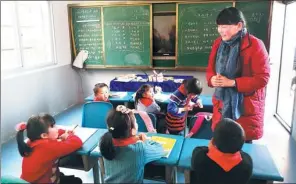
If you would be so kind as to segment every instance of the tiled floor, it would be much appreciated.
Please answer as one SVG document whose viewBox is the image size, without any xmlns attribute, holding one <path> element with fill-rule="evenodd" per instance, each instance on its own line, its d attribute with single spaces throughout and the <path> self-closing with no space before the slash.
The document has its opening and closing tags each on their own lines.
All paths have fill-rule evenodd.
<svg viewBox="0 0 296 184">
<path fill-rule="evenodd" d="M 265 123 L 265 128 L 264 137 L 260 140 L 254 142 L 257 144 L 266 144 L 271 154 L 281 173 L 285 177 L 284 183 L 296 183 L 296 177 L 295 173 L 296 167 L 296 143 L 286 131 L 275 119 L 276 118 L 271 118 L 271 120 Z M 15 139 L 13 139 L 5 143 L 1 147 L 1 175 L 8 175 L 19 176 L 21 172 L 21 157 L 17 150 L 17 145 Z M 55 117 L 57 124 L 64 125 L 81 124 L 82 107 L 81 105 L 77 105 L 70 108 L 64 112 L 60 114 Z M 66 174 L 74 174 L 82 179 L 84 183 L 93 183 L 92 170 L 88 172 L 74 170 L 70 169 L 66 169 L 62 168 L 61 170 Z M 182 173 L 178 171 L 178 182 L 184 183 L 184 177 Z M 161 182 L 154 182 L 157 183 L 163 183 Z"/>
</svg>

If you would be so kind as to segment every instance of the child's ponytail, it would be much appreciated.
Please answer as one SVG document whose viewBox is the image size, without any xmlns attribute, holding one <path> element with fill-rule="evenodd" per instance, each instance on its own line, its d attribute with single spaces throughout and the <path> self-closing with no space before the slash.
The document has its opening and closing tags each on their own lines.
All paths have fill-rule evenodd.
<svg viewBox="0 0 296 184">
<path fill-rule="evenodd" d="M 136 124 L 134 116 L 131 110 L 122 105 L 118 105 L 115 109 L 110 110 L 106 119 L 108 128 L 108 132 L 103 135 L 100 140 L 99 147 L 100 147 L 100 151 L 103 157 L 108 160 L 112 160 L 115 158 L 116 154 L 116 150 L 115 146 L 113 142 L 113 139 L 122 139 L 127 138 L 132 136 L 131 132 L 135 129 Z"/>
<path fill-rule="evenodd" d="M 114 145 L 112 139 L 112 134 L 110 132 L 106 132 L 101 138 L 100 143 L 100 151 L 102 154 L 102 156 L 108 160 L 112 160 L 114 159 L 116 154 Z"/>
<path fill-rule="evenodd" d="M 18 130 L 16 137 L 17 142 L 18 146 L 18 150 L 21 156 L 23 157 L 27 156 L 32 152 L 32 148 L 29 147 L 24 141 L 24 131 L 26 128 L 26 123 L 22 122 L 23 123 L 19 123 L 16 127 L 17 132 Z"/>
</svg>

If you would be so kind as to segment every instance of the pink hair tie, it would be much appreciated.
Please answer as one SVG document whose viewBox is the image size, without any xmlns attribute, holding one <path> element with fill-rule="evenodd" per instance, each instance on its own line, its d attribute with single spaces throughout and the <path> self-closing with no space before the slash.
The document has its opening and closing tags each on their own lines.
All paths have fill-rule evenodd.
<svg viewBox="0 0 296 184">
<path fill-rule="evenodd" d="M 17 124 L 15 128 L 17 132 L 18 131 L 24 131 L 27 127 L 27 126 L 26 122 L 22 122 L 18 124 Z"/>
</svg>

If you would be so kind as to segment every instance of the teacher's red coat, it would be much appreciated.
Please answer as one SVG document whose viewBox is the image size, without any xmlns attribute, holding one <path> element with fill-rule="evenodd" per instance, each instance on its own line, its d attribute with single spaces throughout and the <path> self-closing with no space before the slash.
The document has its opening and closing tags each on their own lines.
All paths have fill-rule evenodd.
<svg viewBox="0 0 296 184">
<path fill-rule="evenodd" d="M 248 33 L 243 37 L 241 44 L 240 53 L 241 60 L 243 63 L 243 70 L 242 77 L 236 78 L 236 83 L 238 92 L 244 93 L 244 114 L 236 121 L 242 126 L 245 131 L 246 135 L 246 140 L 253 140 L 261 138 L 263 134 L 264 109 L 265 103 L 265 88 L 267 84 L 270 77 L 269 57 L 263 42 L 259 39 Z M 211 83 L 211 77 L 216 75 L 215 67 L 216 59 L 216 54 L 220 44 L 222 40 L 219 38 L 214 41 L 211 52 L 209 57 L 209 61 L 206 74 L 207 81 L 209 87 L 213 87 Z M 213 106 L 212 131 L 215 128 L 218 122 L 221 118 L 221 114 L 220 112 L 223 107 L 223 102 L 217 99 L 213 96 L 212 100 Z"/>
</svg>

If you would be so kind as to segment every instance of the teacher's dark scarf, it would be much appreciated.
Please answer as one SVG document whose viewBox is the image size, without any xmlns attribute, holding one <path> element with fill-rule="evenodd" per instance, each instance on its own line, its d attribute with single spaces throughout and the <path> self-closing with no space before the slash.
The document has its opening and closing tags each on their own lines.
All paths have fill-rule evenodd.
<svg viewBox="0 0 296 184">
<path fill-rule="evenodd" d="M 216 72 L 230 79 L 234 79 L 241 76 L 242 68 L 242 64 L 239 58 L 240 46 L 241 41 L 242 37 L 246 34 L 246 29 L 243 29 L 236 34 L 233 38 L 227 41 L 222 41 L 218 49 L 216 59 Z M 236 121 L 243 113 L 243 94 L 238 92 L 236 88 L 232 87 L 218 87 L 215 91 L 215 97 L 223 102 L 223 106 L 222 113 L 223 118 L 230 118 Z"/>
</svg>

